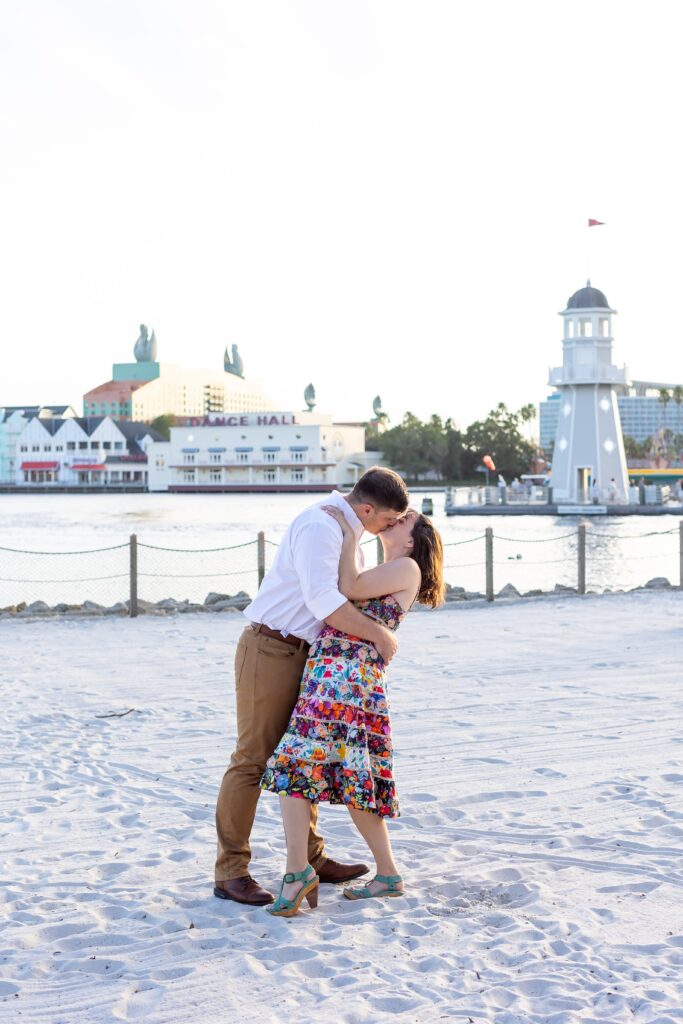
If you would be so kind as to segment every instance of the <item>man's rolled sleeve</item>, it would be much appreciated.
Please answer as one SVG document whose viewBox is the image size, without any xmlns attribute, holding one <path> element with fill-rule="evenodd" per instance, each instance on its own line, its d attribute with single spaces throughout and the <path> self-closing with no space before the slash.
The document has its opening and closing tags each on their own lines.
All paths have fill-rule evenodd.
<svg viewBox="0 0 683 1024">
<path fill-rule="evenodd" d="M 331 519 L 329 527 L 326 523 L 304 523 L 293 541 L 293 563 L 299 579 L 305 604 L 310 611 L 319 621 L 323 621 L 347 601 L 338 588 L 339 566 L 342 543 L 342 537 L 338 526 Z"/>
</svg>

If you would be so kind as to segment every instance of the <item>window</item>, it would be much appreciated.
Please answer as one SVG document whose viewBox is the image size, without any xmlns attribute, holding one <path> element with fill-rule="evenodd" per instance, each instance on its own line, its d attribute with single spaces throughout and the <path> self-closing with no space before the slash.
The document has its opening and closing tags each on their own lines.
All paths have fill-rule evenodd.
<svg viewBox="0 0 683 1024">
<path fill-rule="evenodd" d="M 66 446 L 68 451 L 74 451 L 76 448 L 76 443 L 72 441 L 68 441 Z"/>
<path fill-rule="evenodd" d="M 33 445 L 32 447 L 32 451 L 35 452 L 39 452 L 40 450 L 40 446 L 38 445 Z"/>
<path fill-rule="evenodd" d="M 195 464 L 195 454 L 185 453 L 183 457 L 183 462 L 186 464 Z"/>
<path fill-rule="evenodd" d="M 88 442 L 83 441 L 79 441 L 81 442 L 78 442 L 78 446 L 79 450 L 87 450 L 88 446 Z"/>
<path fill-rule="evenodd" d="M 221 483 L 222 474 L 221 470 L 212 469 L 210 472 L 210 481 L 213 483 Z"/>
<path fill-rule="evenodd" d="M 195 483 L 195 470 L 183 470 L 183 481 L 186 483 Z"/>
<path fill-rule="evenodd" d="M 220 464 L 221 460 L 221 453 L 210 453 L 210 462 L 214 464 Z"/>
<path fill-rule="evenodd" d="M 245 464 L 248 463 L 248 453 L 244 453 L 240 452 L 241 453 L 237 453 L 236 460 L 239 463 Z"/>
<path fill-rule="evenodd" d="M 114 442 L 114 449 L 117 450 L 122 450 L 124 446 L 123 442 L 119 441 L 115 441 L 117 442 Z"/>
<path fill-rule="evenodd" d="M 20 446 L 20 452 L 28 452 L 28 447 L 27 445 L 24 445 Z"/>
<path fill-rule="evenodd" d="M 292 476 L 293 482 L 304 482 L 304 471 L 300 469 L 292 470 Z"/>
<path fill-rule="evenodd" d="M 158 456 L 156 459 L 156 468 L 159 469 L 163 469 L 165 465 L 165 460 L 163 456 Z"/>
<path fill-rule="evenodd" d="M 56 445 L 55 447 L 55 451 L 60 452 L 62 452 L 64 449 L 63 445 Z"/>
<path fill-rule="evenodd" d="M 103 450 L 111 450 L 111 446 L 112 446 L 110 441 L 104 441 L 103 443 L 102 441 L 102 446 Z"/>
<path fill-rule="evenodd" d="M 292 452 L 292 462 L 304 462 L 304 452 Z"/>
<path fill-rule="evenodd" d="M 44 445 L 44 451 L 47 452 L 51 452 L 52 448 L 51 445 Z"/>
<path fill-rule="evenodd" d="M 264 452 L 264 461 L 269 463 L 273 463 L 276 461 L 275 457 L 276 453 L 272 452 Z"/>
<path fill-rule="evenodd" d="M 99 450 L 100 446 L 100 442 L 98 441 L 92 441 L 90 445 L 91 450 Z"/>
<path fill-rule="evenodd" d="M 264 473 L 264 478 L 265 482 L 275 482 L 276 478 L 276 470 L 266 470 Z"/>
</svg>

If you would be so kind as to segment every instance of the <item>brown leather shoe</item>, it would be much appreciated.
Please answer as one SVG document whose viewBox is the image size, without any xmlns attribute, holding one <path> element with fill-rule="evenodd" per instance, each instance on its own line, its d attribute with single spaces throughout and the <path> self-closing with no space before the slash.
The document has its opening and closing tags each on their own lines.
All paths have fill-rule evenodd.
<svg viewBox="0 0 683 1024">
<path fill-rule="evenodd" d="M 216 881 L 213 892 L 216 897 L 227 900 L 232 900 L 242 904 L 263 906 L 274 902 L 274 897 L 248 875 L 228 880 Z"/>
<path fill-rule="evenodd" d="M 350 865 L 345 865 L 328 858 L 322 865 L 316 869 L 318 874 L 320 883 L 336 884 L 349 881 L 360 877 L 369 872 L 369 867 L 362 863 Z"/>
</svg>

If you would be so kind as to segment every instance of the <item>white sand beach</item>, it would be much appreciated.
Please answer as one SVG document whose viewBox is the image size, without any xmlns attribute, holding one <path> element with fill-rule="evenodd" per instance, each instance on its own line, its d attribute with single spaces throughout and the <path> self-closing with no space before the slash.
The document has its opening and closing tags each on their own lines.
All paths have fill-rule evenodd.
<svg viewBox="0 0 683 1024">
<path fill-rule="evenodd" d="M 211 896 L 214 800 L 234 737 L 232 657 L 243 619 L 238 614 L 0 622 L 0 840 L 1 856 L 0 1021 L 42 1024 L 112 1024 L 131 1020 L 152 1024 L 318 1022 L 448 1021 L 505 1024 L 672 1024 L 683 1020 L 683 594 L 673 591 L 462 606 L 412 614 L 400 631 L 401 650 L 389 673 L 402 817 L 390 826 L 410 894 L 402 901 L 353 903 L 325 885 L 317 909 L 283 921 Z M 283 869 L 283 840 L 276 799 L 264 793 L 255 828 L 253 874 L 274 889 Z M 322 808 L 321 823 L 332 856 L 359 858 L 365 854 L 343 808 Z"/>
</svg>

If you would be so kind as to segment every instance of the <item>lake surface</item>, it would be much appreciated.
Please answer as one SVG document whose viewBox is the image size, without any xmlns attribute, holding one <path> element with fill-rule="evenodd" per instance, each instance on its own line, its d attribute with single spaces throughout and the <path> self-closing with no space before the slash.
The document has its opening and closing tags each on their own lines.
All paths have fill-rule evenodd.
<svg viewBox="0 0 683 1024">
<path fill-rule="evenodd" d="M 202 601 L 209 591 L 233 594 L 242 589 L 253 595 L 256 588 L 256 533 L 262 529 L 266 536 L 268 565 L 291 518 L 319 497 L 305 494 L 240 495 L 236 494 L 13 494 L 0 496 L 0 606 L 41 599 L 50 604 L 80 602 L 88 598 L 109 605 L 128 596 L 129 535 L 136 533 L 139 544 L 140 596 L 153 601 L 170 596 Z M 555 584 L 576 585 L 577 518 L 562 517 L 446 517 L 443 492 L 434 491 L 434 522 L 444 537 L 447 582 L 476 592 L 484 589 L 484 528 L 494 529 L 494 580 L 496 592 L 509 581 L 522 592 L 532 589 L 551 590 Z M 673 583 L 679 583 L 679 516 L 590 519 L 587 525 L 587 585 L 590 590 L 626 589 L 663 575 Z M 376 542 L 372 538 L 364 547 L 367 565 L 375 564 Z M 419 508 L 424 494 L 419 493 L 413 503 Z"/>
</svg>

